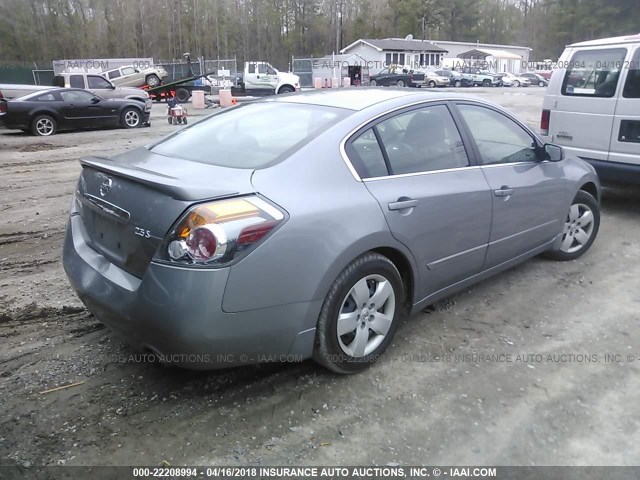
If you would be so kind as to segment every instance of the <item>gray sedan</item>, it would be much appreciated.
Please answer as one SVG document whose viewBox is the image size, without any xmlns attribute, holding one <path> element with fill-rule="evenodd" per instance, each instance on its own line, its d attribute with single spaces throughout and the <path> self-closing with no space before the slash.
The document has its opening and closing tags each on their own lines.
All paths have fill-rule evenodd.
<svg viewBox="0 0 640 480">
<path fill-rule="evenodd" d="M 467 96 L 397 89 L 345 89 L 275 97 L 227 109 L 146 147 L 110 158 L 86 157 L 72 203 L 64 247 L 64 268 L 79 297 L 97 318 L 139 348 L 155 353 L 165 362 L 192 368 L 213 368 L 249 363 L 313 358 L 335 372 L 353 373 L 372 363 L 387 348 L 404 316 L 541 253 L 558 260 L 573 260 L 586 252 L 596 237 L 600 221 L 599 182 L 593 168 L 581 160 L 564 156 L 561 147 L 542 144 L 535 134 L 502 108 Z"/>
</svg>

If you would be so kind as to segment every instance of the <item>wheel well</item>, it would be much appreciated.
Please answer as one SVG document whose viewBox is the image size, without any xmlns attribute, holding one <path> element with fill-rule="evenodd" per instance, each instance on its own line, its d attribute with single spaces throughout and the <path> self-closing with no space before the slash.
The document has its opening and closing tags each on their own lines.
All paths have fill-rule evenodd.
<svg viewBox="0 0 640 480">
<path fill-rule="evenodd" d="M 580 187 L 580 190 L 587 192 L 597 200 L 599 199 L 598 194 L 598 190 L 596 186 L 593 182 L 589 182 L 587 183 L 586 183 Z"/>
<path fill-rule="evenodd" d="M 288 88 L 293 89 L 291 90 L 295 91 L 295 87 L 293 85 L 287 84 L 282 84 L 278 90 L 278 93 L 280 93 L 283 89 Z"/>
<path fill-rule="evenodd" d="M 412 268 L 410 262 L 402 252 L 390 247 L 382 247 L 371 250 L 385 256 L 396 266 L 400 274 L 405 287 L 406 297 L 406 307 L 410 309 L 413 304 L 414 286 L 414 278 Z"/>
<path fill-rule="evenodd" d="M 131 100 L 137 101 L 143 103 L 143 104 L 145 103 L 145 99 L 138 97 L 127 97 Z"/>
<path fill-rule="evenodd" d="M 31 120 L 29 124 L 31 126 L 33 123 L 36 117 L 40 115 L 46 115 L 52 118 L 57 122 L 59 121 L 58 116 L 52 112 L 44 110 L 41 110 L 31 114 Z"/>
</svg>

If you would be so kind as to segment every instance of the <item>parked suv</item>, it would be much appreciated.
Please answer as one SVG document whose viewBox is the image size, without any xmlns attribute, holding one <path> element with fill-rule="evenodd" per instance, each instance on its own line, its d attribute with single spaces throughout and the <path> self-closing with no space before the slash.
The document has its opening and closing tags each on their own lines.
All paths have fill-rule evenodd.
<svg viewBox="0 0 640 480">
<path fill-rule="evenodd" d="M 141 87 L 145 85 L 152 87 L 158 86 L 164 78 L 168 75 L 165 69 L 160 66 L 147 68 L 142 70 L 131 66 L 124 66 L 99 73 L 117 86 L 136 87 Z"/>
<path fill-rule="evenodd" d="M 54 86 L 69 88 L 78 88 L 85 89 L 104 98 L 132 99 L 142 102 L 145 106 L 145 112 L 151 112 L 152 102 L 147 92 L 139 88 L 123 87 L 117 87 L 109 80 L 99 74 L 79 73 L 63 73 L 54 77 Z"/>
<path fill-rule="evenodd" d="M 567 46 L 558 63 L 561 68 L 554 71 L 545 95 L 541 120 L 541 134 L 545 141 L 561 145 L 571 155 L 580 157 L 593 165 L 603 181 L 618 181 L 640 183 L 640 34 L 577 43 Z"/>
</svg>

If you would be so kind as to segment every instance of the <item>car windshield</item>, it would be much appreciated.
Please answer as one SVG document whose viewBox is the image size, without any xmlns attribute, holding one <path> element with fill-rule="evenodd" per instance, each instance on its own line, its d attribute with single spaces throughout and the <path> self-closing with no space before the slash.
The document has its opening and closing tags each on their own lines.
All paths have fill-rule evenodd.
<svg viewBox="0 0 640 480">
<path fill-rule="evenodd" d="M 262 168 L 275 164 L 293 153 L 335 122 L 347 116 L 349 111 L 344 109 L 302 104 L 290 104 L 282 102 L 266 102 L 264 103 L 249 103 L 229 109 L 182 130 L 155 145 L 151 150 L 157 154 L 219 166 L 237 168 Z"/>
</svg>

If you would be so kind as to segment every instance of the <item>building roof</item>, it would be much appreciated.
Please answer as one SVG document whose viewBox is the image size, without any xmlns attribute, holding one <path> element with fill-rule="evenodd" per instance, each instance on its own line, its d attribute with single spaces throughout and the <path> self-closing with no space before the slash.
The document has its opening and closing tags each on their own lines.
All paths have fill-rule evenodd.
<svg viewBox="0 0 640 480">
<path fill-rule="evenodd" d="M 480 48 L 476 48 L 471 50 L 464 52 L 458 55 L 458 58 L 485 58 L 489 56 L 494 58 L 505 59 L 521 60 L 522 56 L 508 52 L 503 50 Z"/>
<path fill-rule="evenodd" d="M 458 45 L 479 48 L 487 48 L 494 49 L 492 48 L 505 49 L 520 49 L 529 51 L 533 50 L 530 47 L 515 45 L 492 44 L 476 42 L 465 42 L 442 40 L 433 40 L 434 44 L 438 45 L 442 44 L 446 46 L 449 45 Z"/>
<path fill-rule="evenodd" d="M 388 39 L 360 39 L 344 48 L 339 52 L 344 53 L 359 43 L 362 43 L 370 46 L 379 51 L 404 51 L 444 53 L 448 52 L 447 50 L 429 41 L 386 38 Z"/>
</svg>

